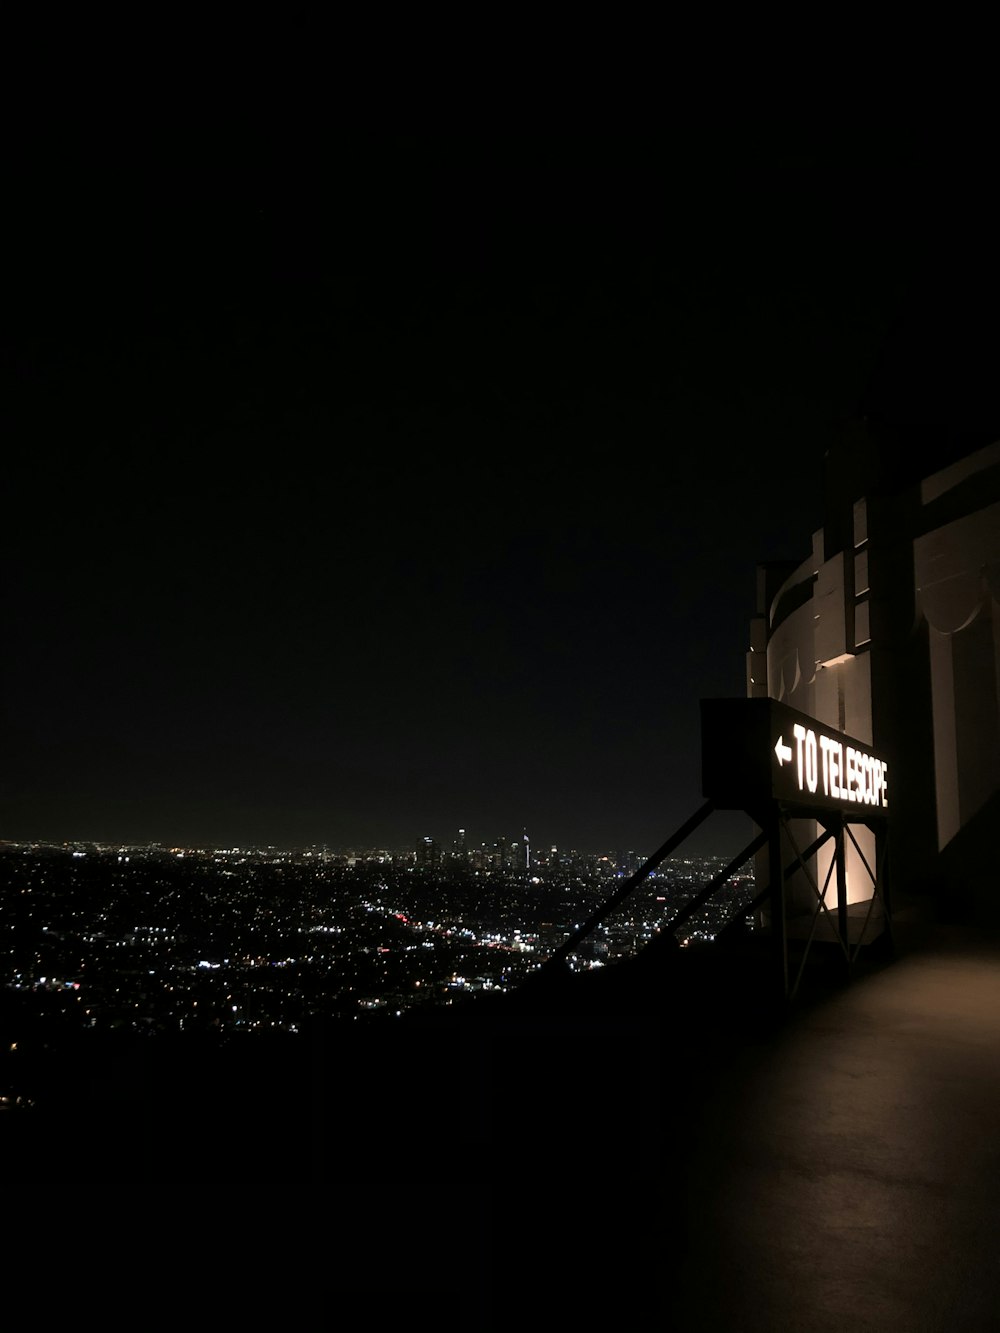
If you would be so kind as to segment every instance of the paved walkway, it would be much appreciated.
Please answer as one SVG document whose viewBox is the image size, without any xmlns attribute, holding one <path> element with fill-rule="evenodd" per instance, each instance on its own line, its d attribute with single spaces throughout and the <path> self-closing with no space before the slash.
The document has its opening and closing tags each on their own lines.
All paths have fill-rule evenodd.
<svg viewBox="0 0 1000 1333">
<path fill-rule="evenodd" d="M 1000 945 L 956 929 L 939 928 L 891 965 L 801 1014 L 772 1041 L 727 1070 L 702 1112 L 687 1170 L 687 1227 L 680 1250 L 672 1221 L 664 1227 L 665 1273 L 663 1329 L 822 1333 L 828 1330 L 978 1331 L 1000 1329 Z M 662 1194 L 666 1203 L 673 1193 L 668 1176 Z"/>
</svg>

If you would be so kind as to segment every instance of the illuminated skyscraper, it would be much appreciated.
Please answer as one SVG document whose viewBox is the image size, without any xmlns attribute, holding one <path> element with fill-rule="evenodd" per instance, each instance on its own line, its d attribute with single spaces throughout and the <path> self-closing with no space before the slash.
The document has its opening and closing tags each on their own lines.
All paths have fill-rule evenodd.
<svg viewBox="0 0 1000 1333">
<path fill-rule="evenodd" d="M 440 860 L 440 846 L 431 836 L 425 836 L 419 840 L 416 850 L 416 865 L 430 869 L 438 867 Z"/>
</svg>

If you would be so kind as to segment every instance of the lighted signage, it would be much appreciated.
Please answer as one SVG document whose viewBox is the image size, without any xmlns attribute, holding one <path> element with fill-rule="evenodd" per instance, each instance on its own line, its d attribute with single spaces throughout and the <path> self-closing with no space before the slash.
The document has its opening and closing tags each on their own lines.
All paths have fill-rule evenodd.
<svg viewBox="0 0 1000 1333">
<path fill-rule="evenodd" d="M 793 747 L 786 744 L 782 734 L 775 743 L 774 752 L 780 769 L 792 764 L 788 774 L 795 777 L 797 793 L 813 795 L 821 790 L 823 796 L 850 803 L 887 807 L 887 762 L 878 759 L 857 744 L 849 744 L 817 729 L 819 725 L 809 726 L 796 722 L 792 724 Z"/>
<path fill-rule="evenodd" d="M 875 753 L 871 746 L 771 699 L 702 700 L 703 793 L 724 808 L 748 808 L 763 800 L 774 799 L 787 804 L 841 810 L 860 819 L 887 815 L 889 804 L 888 762 Z"/>
</svg>

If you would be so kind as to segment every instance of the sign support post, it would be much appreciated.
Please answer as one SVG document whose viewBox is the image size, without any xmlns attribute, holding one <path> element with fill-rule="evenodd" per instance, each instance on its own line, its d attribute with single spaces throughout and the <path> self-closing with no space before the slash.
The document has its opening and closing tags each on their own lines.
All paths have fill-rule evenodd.
<svg viewBox="0 0 1000 1333">
<path fill-rule="evenodd" d="M 778 818 L 772 818 L 769 822 L 768 859 L 770 868 L 771 925 L 776 959 L 780 968 L 783 994 L 787 998 L 789 991 L 789 972 L 786 905 L 785 900 L 785 875 L 782 868 L 781 833 Z"/>
<path fill-rule="evenodd" d="M 851 969 L 850 944 L 848 920 L 848 898 L 844 828 L 844 816 L 837 816 L 834 834 L 837 884 L 837 910 L 839 935 L 846 954 L 848 974 Z"/>
<path fill-rule="evenodd" d="M 769 899 L 774 952 L 787 999 L 797 991 L 807 954 L 821 925 L 820 937 L 835 940 L 843 952 L 848 976 L 869 931 L 878 899 L 877 927 L 891 932 L 885 874 L 889 796 L 889 765 L 871 745 L 770 698 L 702 700 L 703 794 L 721 809 L 738 809 L 750 814 L 767 838 L 770 883 L 757 900 Z M 789 985 L 789 931 L 787 876 L 801 867 L 814 899 L 812 914 L 797 922 L 794 937 L 805 941 L 794 984 Z M 847 837 L 872 882 L 871 900 L 860 899 L 851 911 L 847 866 Z M 788 820 L 814 820 L 825 832 L 804 854 L 800 852 Z M 805 863 L 827 841 L 833 842 L 833 855 L 822 891 Z M 872 869 L 851 827 L 862 823 L 874 834 L 876 871 Z M 796 850 L 797 858 L 787 869 L 782 862 L 782 832 Z M 836 874 L 836 915 L 826 903 L 827 889 Z M 860 906 L 867 900 L 868 906 L 859 930 Z"/>
</svg>

